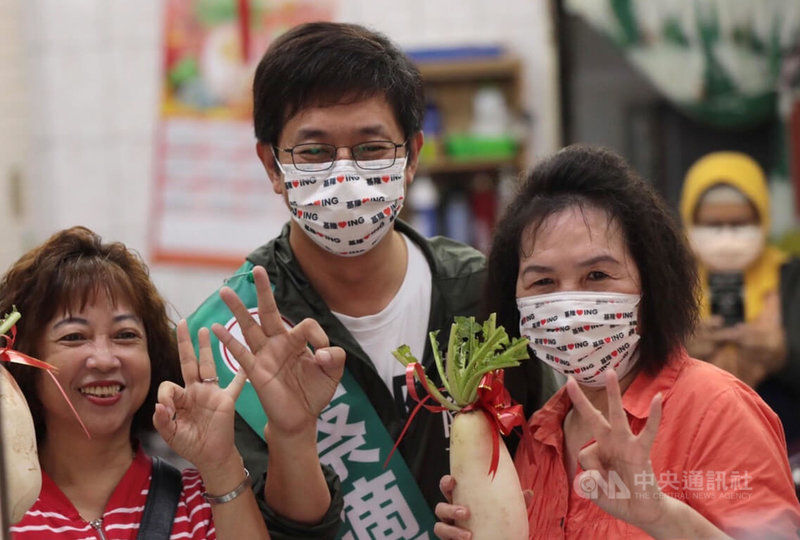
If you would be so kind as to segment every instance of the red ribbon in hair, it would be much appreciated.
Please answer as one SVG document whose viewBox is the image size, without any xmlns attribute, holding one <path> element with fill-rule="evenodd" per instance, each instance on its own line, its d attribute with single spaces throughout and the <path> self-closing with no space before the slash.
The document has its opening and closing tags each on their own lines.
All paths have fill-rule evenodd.
<svg viewBox="0 0 800 540">
<path fill-rule="evenodd" d="M 15 325 L 10 328 L 10 335 L 4 334 L 0 334 L 0 338 L 5 340 L 4 346 L 0 347 L 0 361 L 11 362 L 30 366 L 42 369 L 48 374 L 56 385 L 67 404 L 86 434 L 88 438 L 92 438 L 90 434 L 62 387 L 53 373 L 58 370 L 53 365 L 12 349 L 16 336 L 16 327 Z"/>
<path fill-rule="evenodd" d="M 476 402 L 463 408 L 460 412 L 481 411 L 488 417 L 491 426 L 493 450 L 490 466 L 488 473 L 494 478 L 499 462 L 499 446 L 500 442 L 498 432 L 505 436 L 509 435 L 515 426 L 526 426 L 523 409 L 521 405 L 513 403 L 503 383 L 503 369 L 485 374 L 478 387 Z M 417 361 L 406 365 L 406 382 L 409 394 L 418 404 L 411 413 L 391 452 L 384 463 L 385 468 L 407 431 L 412 420 L 422 407 L 432 412 L 451 410 L 446 407 L 439 405 L 429 405 L 425 403 L 431 396 L 431 391 L 421 365 Z M 414 379 L 415 373 L 427 395 L 421 401 L 417 394 Z"/>
</svg>

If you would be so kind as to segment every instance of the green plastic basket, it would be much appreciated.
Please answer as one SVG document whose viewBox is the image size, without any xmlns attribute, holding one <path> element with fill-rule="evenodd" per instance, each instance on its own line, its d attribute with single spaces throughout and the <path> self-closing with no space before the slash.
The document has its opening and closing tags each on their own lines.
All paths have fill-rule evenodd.
<svg viewBox="0 0 800 540">
<path fill-rule="evenodd" d="M 511 136 L 492 137 L 478 136 L 466 134 L 455 134 L 447 137 L 445 143 L 446 153 L 454 160 L 460 161 L 490 159 L 511 159 L 517 154 L 517 141 Z"/>
</svg>

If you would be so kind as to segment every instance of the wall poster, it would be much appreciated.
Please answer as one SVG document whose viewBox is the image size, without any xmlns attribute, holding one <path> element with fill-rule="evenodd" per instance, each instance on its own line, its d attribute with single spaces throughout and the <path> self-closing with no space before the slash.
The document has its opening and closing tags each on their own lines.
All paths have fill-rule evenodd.
<svg viewBox="0 0 800 540">
<path fill-rule="evenodd" d="M 252 126 L 251 84 L 255 67 L 270 41 L 294 25 L 313 20 L 332 20 L 337 0 L 167 0 L 165 4 L 161 111 L 157 130 L 156 179 L 151 212 L 150 251 L 153 261 L 197 265 L 219 265 L 235 268 L 250 251 L 277 234 L 289 215 L 280 197 L 273 192 L 265 172 L 255 153 L 255 138 Z"/>
</svg>

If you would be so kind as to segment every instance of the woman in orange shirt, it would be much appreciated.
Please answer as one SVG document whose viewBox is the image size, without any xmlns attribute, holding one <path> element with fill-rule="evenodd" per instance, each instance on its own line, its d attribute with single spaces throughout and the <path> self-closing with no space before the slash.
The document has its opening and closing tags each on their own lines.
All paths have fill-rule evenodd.
<svg viewBox="0 0 800 540">
<path fill-rule="evenodd" d="M 800 506 L 795 496 L 780 421 L 755 392 L 722 369 L 688 357 L 682 344 L 697 320 L 697 271 L 680 229 L 654 191 L 614 153 L 585 147 L 568 147 L 536 166 L 498 226 L 489 261 L 487 288 L 490 308 L 510 333 L 529 337 L 533 355 L 569 378 L 566 385 L 529 419 L 529 428 L 514 459 L 527 500 L 530 538 L 707 538 L 714 537 L 783 538 L 796 535 L 800 522 Z M 443 539 L 470 538 L 470 533 L 452 524 L 470 513 L 468 508 L 443 502 L 437 508 L 436 533 Z M 442 490 L 448 498 L 458 478 L 443 477 Z"/>
</svg>

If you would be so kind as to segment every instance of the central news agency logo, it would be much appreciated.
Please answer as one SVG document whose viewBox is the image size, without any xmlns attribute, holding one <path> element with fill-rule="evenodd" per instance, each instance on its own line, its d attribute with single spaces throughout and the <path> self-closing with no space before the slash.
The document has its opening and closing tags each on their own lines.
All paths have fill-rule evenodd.
<svg viewBox="0 0 800 540">
<path fill-rule="evenodd" d="M 219 351 L 224 364 L 232 374 L 236 375 L 240 369 L 240 365 L 231 352 L 226 348 L 222 342 L 219 342 Z M 238 340 L 244 347 L 249 349 L 242 332 L 241 327 L 235 317 L 232 317 L 224 326 L 232 336 Z M 251 308 L 248 311 L 256 323 L 260 323 L 257 308 Z M 294 327 L 289 321 L 282 317 L 283 324 L 288 330 Z"/>
<path fill-rule="evenodd" d="M 601 494 L 610 499 L 631 499 L 631 493 L 629 489 L 622 480 L 619 474 L 614 471 L 609 471 L 607 480 L 598 470 L 588 470 L 576 476 L 573 482 L 573 488 L 577 495 L 583 498 L 593 500 L 597 500 Z"/>
<path fill-rule="evenodd" d="M 682 500 L 707 500 L 716 498 L 730 500 L 750 500 L 754 488 L 750 484 L 753 478 L 749 471 L 705 470 L 696 470 L 682 471 L 681 475 L 673 471 L 661 471 L 657 479 L 655 473 L 643 471 L 633 475 L 634 499 L 641 499 L 668 496 Z M 595 501 L 602 497 L 609 499 L 631 499 L 631 491 L 616 471 L 609 471 L 606 478 L 598 470 L 590 470 L 577 475 L 573 483 L 573 489 L 578 496 Z"/>
</svg>

